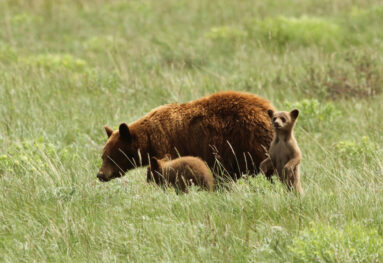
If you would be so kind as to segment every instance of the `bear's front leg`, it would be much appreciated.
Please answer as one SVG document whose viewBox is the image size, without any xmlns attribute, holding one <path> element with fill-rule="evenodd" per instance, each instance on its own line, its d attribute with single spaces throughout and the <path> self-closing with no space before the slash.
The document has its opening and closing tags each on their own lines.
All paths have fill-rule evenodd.
<svg viewBox="0 0 383 263">
<path fill-rule="evenodd" d="M 259 168 L 262 174 L 264 174 L 268 180 L 270 180 L 272 183 L 272 176 L 274 172 L 274 169 L 272 161 L 268 156 L 266 159 L 262 161 Z"/>
</svg>

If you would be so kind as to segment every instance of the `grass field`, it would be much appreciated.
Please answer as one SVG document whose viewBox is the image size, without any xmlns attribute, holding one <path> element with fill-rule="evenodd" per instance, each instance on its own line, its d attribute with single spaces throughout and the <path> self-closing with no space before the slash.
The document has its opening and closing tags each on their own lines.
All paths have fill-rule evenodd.
<svg viewBox="0 0 383 263">
<path fill-rule="evenodd" d="M 300 1 L 296 0 L 240 1 L 166 0 L 162 1 L 82 0 L 53 1 L 49 0 L 0 0 L 0 261 L 9 262 L 348 262 L 383 262 L 383 30 L 383 6 L 379 0 Z M 279 109 L 288 110 L 296 106 L 301 112 L 296 129 L 296 136 L 303 154 L 302 171 L 302 185 L 306 193 L 303 199 L 288 191 L 279 183 L 272 185 L 262 176 L 251 177 L 229 185 L 228 189 L 210 193 L 194 190 L 184 195 L 177 195 L 173 189 L 163 190 L 147 183 L 144 168 L 131 171 L 126 176 L 107 183 L 101 183 L 95 178 L 101 163 L 101 152 L 106 139 L 104 124 L 116 128 L 121 123 L 137 120 L 153 108 L 166 103 L 188 101 L 216 91 L 229 89 L 252 92 L 268 99 Z"/>
</svg>

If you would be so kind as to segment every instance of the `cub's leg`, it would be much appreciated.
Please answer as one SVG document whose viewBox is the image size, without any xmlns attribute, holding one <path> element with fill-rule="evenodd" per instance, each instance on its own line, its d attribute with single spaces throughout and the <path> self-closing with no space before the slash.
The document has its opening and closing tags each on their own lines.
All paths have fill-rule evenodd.
<svg viewBox="0 0 383 263">
<path fill-rule="evenodd" d="M 299 166 L 296 166 L 296 167 L 294 175 L 294 179 L 293 186 L 294 188 L 299 194 L 303 195 L 304 193 L 304 192 L 301 185 L 300 178 L 300 173 Z"/>
<path fill-rule="evenodd" d="M 288 184 L 289 189 L 294 188 L 296 192 L 297 192 L 302 195 L 303 195 L 303 190 L 301 186 L 300 179 L 300 173 L 299 166 L 298 164 L 295 166 L 291 166 L 286 165 L 283 171 L 285 180 L 283 181 Z"/>
</svg>

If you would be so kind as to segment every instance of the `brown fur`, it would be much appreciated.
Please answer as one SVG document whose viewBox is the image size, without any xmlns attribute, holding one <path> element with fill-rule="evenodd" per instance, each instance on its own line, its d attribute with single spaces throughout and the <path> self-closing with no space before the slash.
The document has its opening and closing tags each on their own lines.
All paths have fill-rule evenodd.
<svg viewBox="0 0 383 263">
<path fill-rule="evenodd" d="M 103 155 L 103 163 L 98 175 L 99 180 L 106 181 L 121 176 L 128 170 L 141 165 L 148 165 L 150 156 L 161 158 L 167 154 L 174 158 L 181 156 L 198 156 L 214 169 L 217 159 L 233 179 L 240 177 L 242 173 L 247 172 L 256 173 L 260 163 L 266 156 L 263 147 L 269 148 L 272 139 L 273 133 L 267 110 L 275 108 L 268 101 L 253 94 L 248 93 L 227 91 L 218 93 L 193 101 L 179 105 L 175 103 L 158 107 L 139 120 L 128 125 L 124 123 L 120 125 L 119 130 L 113 131 L 109 128 L 105 127 L 109 138 L 104 148 Z"/>
<path fill-rule="evenodd" d="M 275 135 L 269 149 L 269 156 L 261 163 L 260 168 L 261 172 L 265 174 L 269 179 L 273 173 L 277 173 L 282 182 L 286 183 L 290 187 L 288 188 L 294 187 L 295 190 L 301 194 L 303 194 L 303 190 L 301 186 L 299 165 L 301 160 L 301 153 L 293 132 L 299 112 L 297 109 L 290 112 L 274 112 L 270 109 L 268 113 L 272 121 L 275 131 Z"/>
<path fill-rule="evenodd" d="M 172 160 L 168 158 L 158 159 L 155 157 L 151 157 L 151 165 L 147 169 L 147 182 L 155 181 L 159 185 L 169 185 L 174 187 L 184 192 L 187 192 L 187 188 L 191 185 L 199 186 L 207 190 L 212 191 L 214 186 L 214 179 L 210 170 L 204 162 L 200 158 L 187 156 L 186 157 L 182 157 Z"/>
</svg>

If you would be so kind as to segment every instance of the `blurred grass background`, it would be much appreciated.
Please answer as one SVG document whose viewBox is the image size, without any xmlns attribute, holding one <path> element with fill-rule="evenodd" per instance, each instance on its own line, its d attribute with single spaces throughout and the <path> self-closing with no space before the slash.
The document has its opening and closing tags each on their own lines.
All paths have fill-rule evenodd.
<svg viewBox="0 0 383 263">
<path fill-rule="evenodd" d="M 300 1 L 177 1 L 33 0 L 0 0 L 0 164 L 0 260 L 8 262 L 54 261 L 93 262 L 105 261 L 160 262 L 383 262 L 383 155 L 382 151 L 383 109 L 383 5 L 378 0 Z M 250 91 L 268 99 L 282 111 L 296 106 L 302 111 L 295 130 L 304 158 L 302 164 L 302 184 L 306 194 L 303 200 L 286 191 L 281 184 L 270 185 L 262 176 L 242 180 L 225 190 L 209 193 L 194 190 L 188 195 L 176 195 L 172 188 L 165 191 L 146 183 L 144 169 L 133 170 L 124 177 L 105 184 L 98 182 L 95 176 L 101 162 L 101 151 L 106 140 L 102 126 L 109 125 L 115 128 L 122 122 L 131 122 L 141 117 L 153 108 L 166 103 L 188 101 L 221 90 Z"/>
</svg>

